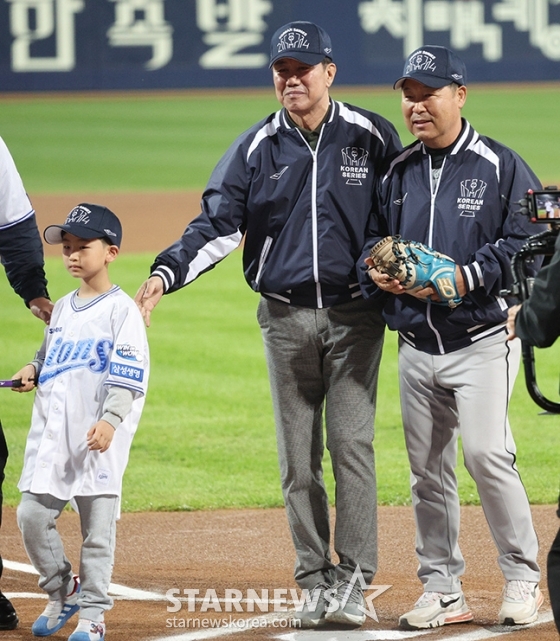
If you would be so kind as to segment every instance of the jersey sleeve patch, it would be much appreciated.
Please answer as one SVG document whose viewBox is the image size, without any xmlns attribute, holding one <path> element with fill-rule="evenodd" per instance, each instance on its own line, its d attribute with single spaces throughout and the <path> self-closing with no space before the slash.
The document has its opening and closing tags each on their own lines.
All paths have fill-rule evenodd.
<svg viewBox="0 0 560 641">
<path fill-rule="evenodd" d="M 127 379 L 139 382 L 142 382 L 144 377 L 144 369 L 142 368 L 136 367 L 129 365 L 122 364 L 114 362 L 110 362 L 110 375 L 119 378 Z"/>
</svg>

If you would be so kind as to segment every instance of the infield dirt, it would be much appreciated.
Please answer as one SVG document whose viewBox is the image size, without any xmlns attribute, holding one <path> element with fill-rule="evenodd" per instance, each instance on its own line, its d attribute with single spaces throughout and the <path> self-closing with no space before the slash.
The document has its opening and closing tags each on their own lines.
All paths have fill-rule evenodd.
<svg viewBox="0 0 560 641">
<path fill-rule="evenodd" d="M 414 522 L 411 507 L 379 507 L 379 570 L 373 584 L 391 586 L 373 601 L 379 622 L 369 618 L 361 630 L 300 633 L 288 628 L 274 627 L 268 619 L 266 628 L 244 629 L 239 622 L 262 618 L 258 606 L 254 612 L 232 610 L 223 601 L 204 611 L 200 602 L 190 613 L 186 604 L 177 612 L 167 611 L 174 604 L 165 597 L 167 590 L 198 590 L 201 598 L 214 589 L 218 599 L 223 599 L 226 588 L 243 593 L 295 589 L 292 572 L 295 557 L 283 509 L 229 510 L 169 513 L 124 513 L 119 523 L 113 583 L 158 595 L 138 593 L 127 599 L 116 598 L 114 608 L 107 613 L 107 641 L 143 641 L 184 635 L 196 639 L 228 636 L 237 641 L 282 638 L 293 641 L 336 641 L 401 639 L 397 626 L 398 616 L 412 607 L 421 592 L 414 549 Z M 31 195 L 41 229 L 50 224 L 62 222 L 69 211 L 80 202 L 96 202 L 110 207 L 122 220 L 124 231 L 123 252 L 158 252 L 178 238 L 189 221 L 199 213 L 200 192 L 132 194 Z M 474 640 L 495 638 L 520 641 L 548 641 L 559 640 L 553 621 L 507 630 L 496 625 L 503 579 L 496 562 L 497 553 L 480 507 L 463 507 L 460 544 L 468 566 L 463 580 L 466 599 L 474 615 L 474 622 L 431 630 L 425 638 Z M 2 590 L 12 596 L 21 621 L 18 630 L 0 633 L 0 640 L 33 640 L 30 626 L 46 605 L 34 575 L 7 567 L 2 578 Z M 551 618 L 546 583 L 546 554 L 559 526 L 554 506 L 533 506 L 532 510 L 541 548 L 539 560 L 543 571 L 542 588 L 546 598 L 540 613 Z M 29 563 L 16 524 L 15 509 L 5 508 L 0 540 L 3 559 L 14 562 Z M 80 532 L 78 515 L 65 511 L 58 524 L 76 572 L 79 567 Z M 238 622 L 228 629 L 212 627 L 211 622 L 232 617 Z M 51 639 L 66 639 L 76 625 L 73 620 Z M 59 248 L 46 246 L 47 255 L 59 255 Z"/>
</svg>

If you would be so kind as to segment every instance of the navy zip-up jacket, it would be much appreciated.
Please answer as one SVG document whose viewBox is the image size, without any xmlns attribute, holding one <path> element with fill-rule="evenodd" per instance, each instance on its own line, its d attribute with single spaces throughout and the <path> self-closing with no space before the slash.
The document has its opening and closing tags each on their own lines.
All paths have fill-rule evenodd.
<svg viewBox="0 0 560 641">
<path fill-rule="evenodd" d="M 48 298 L 47 282 L 44 270 L 44 261 L 43 248 L 34 211 L 12 157 L 4 141 L 0 137 L 0 262 L 4 266 L 7 278 L 14 291 L 22 298 L 28 307 L 31 300 L 42 297 Z"/>
<path fill-rule="evenodd" d="M 356 267 L 364 246 L 374 182 L 381 174 L 387 158 L 402 148 L 395 127 L 381 116 L 353 106 L 331 100 L 330 113 L 322 126 L 314 152 L 299 130 L 289 123 L 284 109 L 272 114 L 241 135 L 231 146 L 214 169 L 202 198 L 202 213 L 190 223 L 180 239 L 157 256 L 151 273 L 162 278 L 166 294 L 179 289 L 213 267 L 238 246 L 245 235 L 243 267 L 246 280 L 252 289 L 265 295 L 291 304 L 314 308 L 321 308 L 350 301 L 361 296 Z"/>
<path fill-rule="evenodd" d="M 381 184 L 379 210 L 372 215 L 366 251 L 384 236 L 398 234 L 404 239 L 419 241 L 452 258 L 462 269 L 468 291 L 461 304 L 452 309 L 444 305 L 423 301 L 407 294 L 387 295 L 384 307 L 384 317 L 390 329 L 399 331 L 401 338 L 420 350 L 432 354 L 443 354 L 463 348 L 484 337 L 502 330 L 507 318 L 508 301 L 499 295 L 512 284 L 511 258 L 523 245 L 529 236 L 542 231 L 542 226 L 533 224 L 520 211 L 519 201 L 524 198 L 528 189 L 540 189 L 541 185 L 537 177 L 519 155 L 495 140 L 480 135 L 464 119 L 461 135 L 444 161 L 435 193 L 431 192 L 431 157 L 426 151 L 424 144 L 418 141 L 408 146 L 393 160 Z M 365 296 L 378 295 L 364 267 L 360 265 L 360 276 Z"/>
</svg>

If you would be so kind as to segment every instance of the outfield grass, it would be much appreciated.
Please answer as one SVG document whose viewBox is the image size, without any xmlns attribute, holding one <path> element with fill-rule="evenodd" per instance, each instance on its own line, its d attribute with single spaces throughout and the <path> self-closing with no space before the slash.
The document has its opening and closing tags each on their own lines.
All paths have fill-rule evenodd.
<svg viewBox="0 0 560 641">
<path fill-rule="evenodd" d="M 152 354 L 152 376 L 145 410 L 125 478 L 124 508 L 129 510 L 281 505 L 272 414 L 261 339 L 255 316 L 258 298 L 243 282 L 238 251 L 223 264 L 182 291 L 165 298 L 156 311 L 149 335 Z M 238 134 L 278 106 L 271 92 L 209 96 L 199 94 L 160 96 L 131 95 L 112 98 L 91 96 L 0 98 L 0 133 L 11 149 L 30 193 L 201 189 L 217 159 Z M 522 154 L 546 184 L 559 179 L 560 169 L 551 141 L 560 139 L 560 123 L 557 117 L 560 84 L 526 88 L 473 87 L 464 113 L 478 130 L 510 145 Z M 527 395 L 520 375 L 512 402 L 511 419 L 518 446 L 518 462 L 532 503 L 554 503 L 558 488 L 559 416 L 543 416 Z M 388 332 L 381 371 L 376 440 L 380 503 L 401 504 L 409 502 L 408 471 L 398 403 L 395 335 Z M 41 340 L 42 329 L 9 288 L 0 269 L 1 378 L 8 378 L 32 357 Z M 32 394 L 20 395 L 0 390 L 0 412 L 11 450 L 4 489 L 9 505 L 18 501 L 17 483 L 31 411 Z M 406 143 L 412 140 L 402 125 L 398 93 L 386 90 L 353 90 L 334 87 L 333 96 L 377 111 L 394 122 Z M 132 296 L 148 272 L 151 255 L 122 255 L 112 267 L 113 278 Z M 548 397 L 558 400 L 559 359 L 557 346 L 537 351 L 539 382 Z M 47 261 L 51 293 L 55 299 L 76 286 L 56 258 Z M 479 503 L 474 484 L 460 463 L 460 493 L 463 503 Z M 327 454 L 326 481 L 333 498 L 333 481 Z"/>
<path fill-rule="evenodd" d="M 261 338 L 255 316 L 258 297 L 245 284 L 241 277 L 240 252 L 234 252 L 224 263 L 182 291 L 164 298 L 154 313 L 152 326 L 148 329 L 152 358 L 152 374 L 144 415 L 134 443 L 124 485 L 124 510 L 281 506 L 273 420 Z M 512 405 L 512 423 L 519 450 L 518 462 L 532 503 L 551 503 L 556 500 L 560 421 L 559 416 L 539 416 L 539 409 L 530 401 L 520 376 Z M 409 504 L 408 471 L 398 402 L 395 334 L 388 331 L 381 369 L 376 435 L 376 448 L 380 504 Z M 1 365 L 0 378 L 8 378 L 32 357 L 42 338 L 42 328 L 13 294 L 2 275 L 0 279 Z M 18 501 L 17 483 L 30 416 L 33 393 L 23 395 L 1 390 L 0 411 L 11 451 L 4 488 L 7 503 L 13 504 Z M 111 267 L 114 279 L 132 296 L 149 267 L 152 255 L 122 255 Z M 546 356 L 542 381 L 551 397 L 558 399 L 558 350 L 537 350 L 537 356 Z M 47 263 L 53 297 L 58 297 L 76 286 L 76 282 L 65 273 L 59 259 L 51 258 Z M 473 483 L 461 464 L 459 468 L 461 499 L 464 503 L 479 503 Z M 325 462 L 327 486 L 334 497 L 328 454 Z"/>
<path fill-rule="evenodd" d="M 218 159 L 237 135 L 279 106 L 271 90 L 261 92 L 222 94 L 215 97 L 198 94 L 146 95 L 133 93 L 115 98 L 87 96 L 61 98 L 49 96 L 0 100 L 0 133 L 12 151 L 29 192 L 80 192 L 201 189 Z M 464 113 L 478 130 L 511 146 L 527 160 L 545 184 L 560 180 L 560 167 L 553 142 L 560 139 L 560 120 L 557 116 L 560 97 L 560 84 L 519 87 L 476 86 L 471 89 Z M 356 90 L 335 87 L 332 96 L 378 112 L 393 121 L 406 144 L 413 139 L 402 123 L 399 93 L 386 89 Z"/>
</svg>

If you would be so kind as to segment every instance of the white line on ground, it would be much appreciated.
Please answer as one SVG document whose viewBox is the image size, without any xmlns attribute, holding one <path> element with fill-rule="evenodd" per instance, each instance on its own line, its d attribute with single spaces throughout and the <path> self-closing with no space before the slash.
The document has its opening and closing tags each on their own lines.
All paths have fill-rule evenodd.
<svg viewBox="0 0 560 641">
<path fill-rule="evenodd" d="M 276 635 L 275 638 L 281 641 L 397 641 L 409 639 L 429 634 L 438 629 L 417 631 L 378 630 L 326 631 L 315 630 L 311 631 L 297 631 Z M 151 640 L 154 641 L 167 641 L 171 638 L 175 641 L 199 641 L 221 637 L 256 628 L 261 628 L 269 624 L 286 619 L 286 613 L 273 612 L 248 619 L 237 619 L 233 623 L 216 628 L 201 629 L 176 635 L 168 635 Z M 544 624 L 553 621 L 553 613 L 549 610 L 541 612 L 537 621 L 533 624 L 522 626 L 493 626 L 489 628 L 476 628 L 454 636 L 452 641 L 482 641 L 496 638 L 515 631 Z M 109 592 L 118 600 L 161 601 L 169 600 L 165 594 L 131 588 L 111 582 Z M 32 565 L 2 559 L 4 567 L 11 570 L 37 575 L 39 574 Z M 23 592 L 19 593 L 6 593 L 7 598 L 34 599 L 45 599 L 47 594 Z M 232 599 L 217 599 L 221 603 L 228 603 Z M 197 603 L 204 599 L 196 598 Z"/>
<path fill-rule="evenodd" d="M 553 614 L 551 610 L 545 610 L 540 613 L 536 622 L 528 625 L 518 626 L 501 626 L 497 625 L 486 628 L 482 628 L 474 629 L 459 635 L 453 637 L 453 641 L 483 641 L 487 639 L 493 639 L 517 631 L 538 626 L 553 620 Z"/>
<path fill-rule="evenodd" d="M 110 583 L 109 588 L 110 594 L 119 597 L 124 600 L 155 601 L 164 601 L 168 600 L 166 595 L 158 593 L 131 588 L 118 584 Z M 32 565 L 3 559 L 3 566 L 8 569 L 35 575 L 39 574 Z M 30 593 L 12 593 L 10 598 L 33 598 L 30 596 L 20 596 L 20 594 L 26 595 Z M 44 598 L 43 594 L 37 593 L 35 598 Z"/>
<path fill-rule="evenodd" d="M 283 641 L 399 641 L 414 638 L 431 633 L 433 631 L 410 631 L 388 630 L 360 630 L 338 631 L 316 631 L 293 632 L 274 637 Z"/>
</svg>

